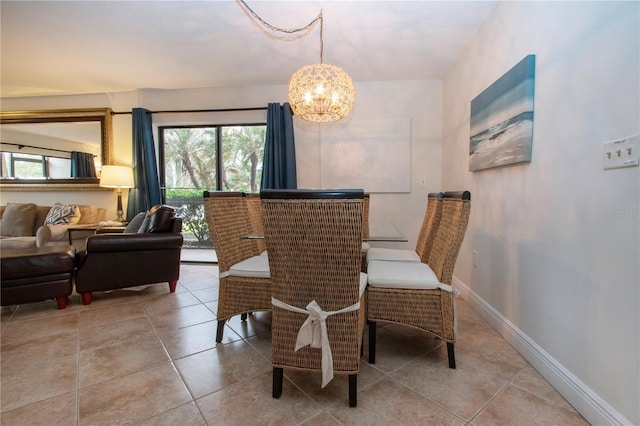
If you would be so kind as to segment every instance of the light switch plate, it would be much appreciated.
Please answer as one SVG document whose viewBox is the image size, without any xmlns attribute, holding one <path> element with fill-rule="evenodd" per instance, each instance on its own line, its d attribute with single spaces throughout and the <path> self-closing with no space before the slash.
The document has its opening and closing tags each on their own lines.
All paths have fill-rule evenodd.
<svg viewBox="0 0 640 426">
<path fill-rule="evenodd" d="M 604 143 L 603 160 L 603 167 L 605 170 L 610 169 L 639 166 L 639 135 L 632 136 Z"/>
</svg>

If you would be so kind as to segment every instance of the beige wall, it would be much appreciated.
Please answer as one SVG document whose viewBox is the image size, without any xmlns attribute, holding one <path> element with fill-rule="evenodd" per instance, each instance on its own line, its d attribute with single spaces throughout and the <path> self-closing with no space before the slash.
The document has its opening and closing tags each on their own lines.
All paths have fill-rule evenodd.
<svg viewBox="0 0 640 426">
<path fill-rule="evenodd" d="M 472 193 L 471 219 L 455 272 L 458 285 L 495 326 L 594 424 L 640 424 L 640 292 L 639 288 L 640 184 L 639 167 L 603 171 L 603 142 L 640 133 L 640 3 L 634 2 L 503 2 L 499 6 L 444 81 L 442 169 L 444 186 L 467 187 Z M 532 163 L 471 173 L 468 169 L 470 100 L 528 54 L 536 54 L 535 104 Z M 478 267 L 472 265 L 472 250 L 477 250 Z"/>
</svg>

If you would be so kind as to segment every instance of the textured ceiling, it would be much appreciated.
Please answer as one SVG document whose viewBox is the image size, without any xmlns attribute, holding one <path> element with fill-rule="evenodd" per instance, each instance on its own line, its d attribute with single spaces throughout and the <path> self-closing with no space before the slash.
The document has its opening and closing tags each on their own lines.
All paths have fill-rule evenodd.
<svg viewBox="0 0 640 426">
<path fill-rule="evenodd" d="M 166 89 L 276 85 L 287 84 L 292 73 L 307 63 L 319 62 L 320 48 L 319 25 L 304 33 L 287 35 L 267 31 L 253 20 L 238 1 L 12 1 L 2 0 L 0 4 L 1 68 L 1 93 L 2 97 L 115 92 L 149 88 Z M 356 82 L 442 78 L 453 65 L 495 6 L 495 1 L 294 1 L 285 2 L 246 0 L 247 4 L 269 24 L 286 29 L 306 26 L 322 8 L 324 17 L 324 62 L 342 66 Z"/>
</svg>

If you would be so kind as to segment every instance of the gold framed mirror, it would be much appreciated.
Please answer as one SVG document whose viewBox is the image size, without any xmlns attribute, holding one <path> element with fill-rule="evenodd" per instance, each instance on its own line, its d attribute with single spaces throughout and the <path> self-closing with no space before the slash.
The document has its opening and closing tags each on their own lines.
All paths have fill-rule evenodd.
<svg viewBox="0 0 640 426">
<path fill-rule="evenodd" d="M 72 177 L 69 167 L 71 152 L 79 152 L 93 156 L 96 170 L 104 164 L 110 164 L 112 156 L 112 114 L 110 108 L 94 108 L 88 109 L 43 110 L 23 111 L 0 111 L 0 189 L 26 190 L 31 189 L 99 189 L 99 177 Z M 28 167 L 36 167 L 35 173 Z"/>
</svg>

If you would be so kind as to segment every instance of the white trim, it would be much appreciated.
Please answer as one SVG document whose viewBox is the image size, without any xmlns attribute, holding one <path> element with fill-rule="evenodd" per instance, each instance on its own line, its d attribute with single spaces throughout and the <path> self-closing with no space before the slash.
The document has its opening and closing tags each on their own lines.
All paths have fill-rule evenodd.
<svg viewBox="0 0 640 426">
<path fill-rule="evenodd" d="M 472 306 L 477 313 L 481 316 L 510 344 L 583 416 L 587 421 L 594 425 L 629 425 L 633 424 L 585 384 L 506 318 L 456 277 L 453 277 L 453 286 L 460 291 L 462 298 Z"/>
</svg>

